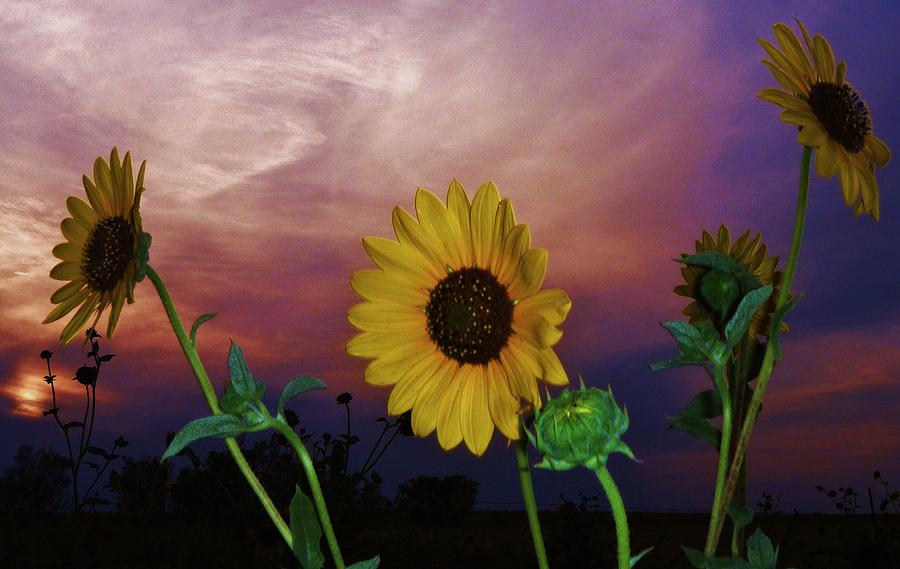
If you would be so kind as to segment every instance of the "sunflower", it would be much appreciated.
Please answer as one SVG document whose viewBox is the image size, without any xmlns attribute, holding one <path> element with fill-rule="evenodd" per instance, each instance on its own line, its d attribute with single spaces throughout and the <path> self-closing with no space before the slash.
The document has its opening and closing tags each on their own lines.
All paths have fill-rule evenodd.
<svg viewBox="0 0 900 569">
<path fill-rule="evenodd" d="M 785 90 L 764 89 L 758 93 L 759 97 L 782 107 L 781 121 L 799 126 L 798 143 L 816 149 L 816 171 L 821 177 L 829 178 L 839 172 L 844 201 L 849 206 L 855 206 L 854 215 L 869 214 L 877 221 L 879 217 L 879 194 L 873 166 L 885 167 L 890 158 L 890 151 L 884 142 L 873 134 L 868 108 L 851 85 L 845 81 L 846 65 L 843 61 L 836 65 L 833 51 L 827 40 L 817 33 L 812 39 L 803 24 L 797 20 L 808 51 L 805 51 L 793 31 L 784 23 L 773 25 L 781 50 L 762 38 L 757 39 L 772 60 L 762 60 Z"/>
<path fill-rule="evenodd" d="M 758 340 L 758 335 L 767 335 L 771 315 L 774 310 L 778 291 L 783 277 L 783 272 L 774 270 L 778 261 L 778 257 L 766 257 L 766 245 L 760 242 L 761 238 L 759 232 L 750 240 L 750 230 L 745 231 L 732 245 L 731 235 L 727 225 L 721 225 L 715 238 L 704 229 L 700 240 L 695 242 L 696 253 L 716 251 L 727 255 L 739 263 L 753 277 L 762 285 L 773 285 L 773 291 L 768 301 L 761 306 L 752 316 L 748 328 L 749 337 L 753 340 Z M 674 292 L 679 295 L 694 299 L 682 312 L 689 317 L 689 322 L 693 324 L 712 319 L 714 311 L 704 299 L 701 290 L 703 278 L 712 270 L 706 267 L 694 265 L 687 265 L 680 269 L 686 283 L 675 287 Z M 788 331 L 788 326 L 782 322 L 781 331 Z"/>
<path fill-rule="evenodd" d="M 346 345 L 348 354 L 373 359 L 364 371 L 367 383 L 378 386 L 393 386 L 388 402 L 388 413 L 396 416 L 412 409 L 412 430 L 423 438 L 436 430 L 439 444 L 447 451 L 463 442 L 475 456 L 484 454 L 496 426 L 508 440 L 519 439 L 518 414 L 522 403 L 538 409 L 541 405 L 538 380 L 557 386 L 568 384 L 566 372 L 552 349 L 563 334 L 557 327 L 564 321 L 572 303 L 561 289 L 540 290 L 547 266 L 547 250 L 530 247 L 529 226 L 516 223 L 511 203 L 489 182 L 481 186 L 471 203 L 461 185 L 455 179 L 449 187 L 446 204 L 429 191 L 418 188 L 415 199 L 416 219 L 400 207 L 394 208 L 392 219 L 397 241 L 375 237 L 363 237 L 363 247 L 379 269 L 356 271 L 351 278 L 352 287 L 365 301 L 352 307 L 347 315 L 351 324 L 361 332 Z"/>
<path fill-rule="evenodd" d="M 93 328 L 105 309 L 111 305 L 106 337 L 112 338 L 125 300 L 132 304 L 138 251 L 142 230 L 139 208 L 146 162 L 141 163 L 135 186 L 130 153 L 126 153 L 124 163 L 120 163 L 117 148 L 112 148 L 109 164 L 99 156 L 94 163 L 94 181 L 83 175 L 83 184 L 90 204 L 74 196 L 67 197 L 66 206 L 73 217 L 62 220 L 61 229 L 67 241 L 54 247 L 53 255 L 63 261 L 50 271 L 51 279 L 70 281 L 52 294 L 51 302 L 57 305 L 44 320 L 45 324 L 58 320 L 80 306 L 61 334 L 60 341 L 64 345 L 70 342 L 95 313 Z"/>
</svg>

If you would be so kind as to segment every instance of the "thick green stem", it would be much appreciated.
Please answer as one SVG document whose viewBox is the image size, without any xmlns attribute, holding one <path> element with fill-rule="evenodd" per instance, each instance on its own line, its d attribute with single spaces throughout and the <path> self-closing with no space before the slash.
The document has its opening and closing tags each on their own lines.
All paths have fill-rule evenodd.
<svg viewBox="0 0 900 569">
<path fill-rule="evenodd" d="M 738 441 L 728 475 L 724 494 L 726 501 L 719 506 L 723 512 L 735 488 L 743 460 L 759 409 L 774 367 L 775 352 L 773 343 L 768 341 L 760 372 Z M 811 148 L 804 146 L 802 159 L 801 174 L 792 241 L 784 276 L 776 303 L 776 311 L 784 305 L 790 297 L 791 286 L 796 267 L 803 235 L 807 207 Z M 711 536 L 716 543 L 721 533 L 723 521 L 720 516 L 717 526 Z M 770 339 L 774 330 L 770 329 Z"/>
<path fill-rule="evenodd" d="M 705 555 L 710 556 L 714 555 L 718 540 L 718 536 L 714 536 L 714 528 L 721 525 L 720 517 L 724 516 L 725 508 L 720 507 L 725 500 L 723 495 L 729 463 L 729 453 L 731 436 L 732 416 L 731 400 L 728 388 L 725 382 L 723 366 L 717 363 L 715 370 L 715 385 L 721 399 L 723 412 L 721 439 L 719 451 L 719 461 L 717 471 L 714 499 L 705 550 Z"/>
<path fill-rule="evenodd" d="M 289 426 L 280 420 L 276 419 L 269 419 L 268 424 L 286 438 L 295 451 L 305 472 L 322 529 L 337 569 L 345 569 L 343 558 L 331 523 L 327 508 L 315 470 L 313 463 L 303 443 Z"/>
<path fill-rule="evenodd" d="M 606 494 L 610 504 L 616 528 L 618 569 L 630 569 L 630 552 L 629 531 L 626 512 L 621 496 L 616 485 L 606 467 L 600 467 L 595 472 Z"/>
<path fill-rule="evenodd" d="M 537 512 L 537 508 L 530 475 L 527 450 L 528 440 L 525 434 L 524 426 L 520 420 L 519 425 L 519 438 L 516 442 L 516 459 L 520 482 L 531 534 L 539 569 L 549 569 L 549 567 Z"/>
<path fill-rule="evenodd" d="M 147 265 L 147 275 L 155 287 L 181 347 L 189 363 L 211 412 L 215 415 L 221 414 L 216 395 L 199 357 L 196 348 L 187 335 L 175 308 L 174 304 L 162 280 L 152 267 Z M 288 546 L 292 545 L 292 535 L 289 527 L 277 510 L 274 504 L 248 464 L 235 438 L 225 438 L 226 445 L 239 469 L 242 473 Z"/>
</svg>

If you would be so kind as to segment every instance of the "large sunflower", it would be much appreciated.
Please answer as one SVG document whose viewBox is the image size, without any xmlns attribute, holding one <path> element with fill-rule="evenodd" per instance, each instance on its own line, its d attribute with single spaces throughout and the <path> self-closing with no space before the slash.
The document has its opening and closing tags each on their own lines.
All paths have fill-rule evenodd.
<svg viewBox="0 0 900 569">
<path fill-rule="evenodd" d="M 521 400 L 537 409 L 542 405 L 536 380 L 559 386 L 568 384 L 566 372 L 552 349 L 563 333 L 556 328 L 563 322 L 572 304 L 565 292 L 556 289 L 540 290 L 547 266 L 547 250 L 530 247 L 529 226 L 517 223 L 509 199 L 502 199 L 491 181 L 480 187 L 471 204 L 462 186 L 454 180 L 448 190 L 446 206 L 432 192 L 419 188 L 414 199 L 418 221 L 400 207 L 394 208 L 392 219 L 397 241 L 374 237 L 363 237 L 364 249 L 380 269 L 356 271 L 351 278 L 351 286 L 366 301 L 352 307 L 347 315 L 350 323 L 362 332 L 346 344 L 349 355 L 375 359 L 366 367 L 365 380 L 375 386 L 394 386 L 388 401 L 388 412 L 395 416 L 411 409 L 414 434 L 423 437 L 436 430 L 439 444 L 448 451 L 463 441 L 472 453 L 482 456 L 491 440 L 495 424 L 507 439 L 519 439 L 518 414 Z"/>
<path fill-rule="evenodd" d="M 779 257 L 766 257 L 766 245 L 760 242 L 761 238 L 759 232 L 750 240 L 750 230 L 745 231 L 733 244 L 728 226 L 721 225 L 715 238 L 707 231 L 703 231 L 701 239 L 695 242 L 696 253 L 716 251 L 727 255 L 737 262 L 762 285 L 773 284 L 773 291 L 768 301 L 761 306 L 751 317 L 747 332 L 752 340 L 757 340 L 759 335 L 767 335 L 772 313 L 775 307 L 777 295 L 784 273 L 775 270 Z M 687 315 L 691 324 L 713 319 L 713 310 L 704 299 L 701 291 L 703 279 L 711 269 L 695 265 L 687 265 L 680 270 L 686 282 L 675 287 L 674 293 L 694 300 L 683 310 L 683 314 Z M 782 323 L 781 330 L 788 331 L 787 324 Z"/>
<path fill-rule="evenodd" d="M 60 341 L 64 345 L 71 341 L 95 313 L 93 328 L 105 309 L 111 306 L 106 335 L 112 337 L 125 300 L 132 304 L 138 249 L 142 230 L 139 210 L 146 160 L 141 164 L 135 185 L 130 154 L 126 153 L 124 163 L 120 163 L 117 148 L 112 148 L 109 164 L 99 156 L 94 163 L 94 181 L 83 175 L 83 184 L 90 204 L 74 196 L 68 197 L 66 204 L 72 217 L 62 220 L 61 229 L 67 241 L 54 247 L 52 254 L 63 261 L 50 271 L 51 278 L 69 282 L 52 294 L 51 302 L 58 305 L 48 314 L 43 323 L 55 322 L 80 306 L 61 334 Z"/>
<path fill-rule="evenodd" d="M 855 206 L 854 215 L 869 214 L 877 221 L 880 216 L 878 186 L 874 172 L 874 166 L 884 167 L 890 159 L 890 151 L 886 144 L 872 133 L 871 121 L 867 106 L 849 83 L 845 82 L 846 64 L 842 61 L 836 65 L 833 51 L 827 40 L 817 33 L 811 40 L 805 27 L 797 20 L 807 48 L 805 52 L 793 31 L 784 23 L 774 24 L 774 31 L 781 48 L 777 48 L 761 37 L 758 41 L 773 60 L 763 60 L 777 80 L 786 90 L 764 89 L 758 93 L 759 97 L 782 107 L 781 121 L 799 126 L 798 143 L 816 149 L 816 171 L 820 176 L 828 178 L 839 172 L 844 201 L 849 206 Z"/>
</svg>

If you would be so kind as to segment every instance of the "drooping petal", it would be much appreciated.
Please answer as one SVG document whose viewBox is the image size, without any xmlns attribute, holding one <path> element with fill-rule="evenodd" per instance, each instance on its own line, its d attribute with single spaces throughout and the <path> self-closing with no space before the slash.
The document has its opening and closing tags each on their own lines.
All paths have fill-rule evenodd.
<svg viewBox="0 0 900 569">
<path fill-rule="evenodd" d="M 566 386 L 569 382 L 568 377 L 558 357 L 553 350 L 548 348 L 539 351 L 540 365 L 543 373 L 542 378 L 545 382 L 555 386 Z"/>
<path fill-rule="evenodd" d="M 61 342 L 63 345 L 67 344 L 82 330 L 97 307 L 100 299 L 100 293 L 93 292 L 87 296 L 80 308 L 65 327 L 61 335 Z"/>
<path fill-rule="evenodd" d="M 113 337 L 126 296 L 125 287 L 123 286 L 116 286 L 113 292 L 110 315 L 109 316 L 107 331 L 107 338 L 110 339 Z"/>
<path fill-rule="evenodd" d="M 874 164 L 880 167 L 886 166 L 890 159 L 891 155 L 890 149 L 888 147 L 882 140 L 874 135 L 869 134 L 865 136 L 864 150 L 871 159 Z"/>
<path fill-rule="evenodd" d="M 511 440 L 518 440 L 519 436 L 518 427 L 519 418 L 517 414 L 518 408 L 518 397 L 514 396 L 510 388 L 505 368 L 499 365 L 487 365 L 485 369 L 485 380 L 488 386 L 488 403 L 492 420 L 505 437 Z"/>
<path fill-rule="evenodd" d="M 427 437 L 436 429 L 438 414 L 443 398 L 448 394 L 450 378 L 454 373 L 457 365 L 454 361 L 444 358 L 440 365 L 433 373 L 426 376 L 425 383 L 421 388 L 416 396 L 412 414 L 412 424 L 413 430 L 418 437 Z"/>
<path fill-rule="evenodd" d="M 463 438 L 460 421 L 461 409 L 461 389 L 474 366 L 464 366 L 453 370 L 448 379 L 446 391 L 443 395 L 438 411 L 436 428 L 439 445 L 445 450 L 450 450 L 459 445 Z"/>
<path fill-rule="evenodd" d="M 54 296 L 58 300 L 52 302 L 59 304 L 51 310 L 42 322 L 44 324 L 53 322 L 63 317 L 84 301 L 87 296 L 86 290 L 80 290 L 79 287 L 74 287 L 75 292 L 71 292 L 71 289 L 62 294 L 56 295 L 74 284 L 84 284 L 79 281 L 74 281 L 57 290 Z"/>
</svg>

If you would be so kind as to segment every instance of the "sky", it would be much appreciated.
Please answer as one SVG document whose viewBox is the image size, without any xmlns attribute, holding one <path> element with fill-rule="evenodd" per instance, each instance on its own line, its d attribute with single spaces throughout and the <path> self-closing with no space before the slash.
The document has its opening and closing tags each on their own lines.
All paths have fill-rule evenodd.
<svg viewBox="0 0 900 569">
<path fill-rule="evenodd" d="M 763 64 L 759 36 L 775 41 L 771 25 L 800 18 L 812 32 L 825 35 L 871 112 L 875 133 L 895 151 L 900 147 L 899 72 L 887 54 L 900 52 L 900 13 L 887 2 L 594 2 L 434 2 L 196 2 L 180 4 L 16 1 L 0 10 L 0 355 L 0 469 L 23 443 L 65 449 L 59 431 L 40 411 L 50 406 L 40 350 L 54 350 L 54 373 L 68 379 L 85 359 L 79 341 L 61 349 L 57 339 L 67 320 L 41 325 L 58 282 L 49 279 L 68 195 L 84 196 L 80 177 L 114 146 L 148 162 L 141 216 L 153 239 L 150 262 L 166 282 L 185 323 L 208 311 L 220 314 L 199 332 L 200 354 L 217 389 L 223 388 L 230 338 L 242 347 L 252 373 L 269 384 L 268 402 L 296 375 L 317 376 L 329 386 L 294 403 L 302 422 L 315 432 L 342 432 L 344 415 L 334 396 L 351 391 L 354 431 L 362 440 L 349 461 L 358 467 L 377 436 L 389 393 L 362 381 L 366 361 L 345 355 L 344 346 L 355 333 L 345 314 L 359 299 L 348 284 L 352 271 L 374 267 L 361 246 L 361 236 L 393 237 L 389 215 L 396 204 L 411 212 L 417 186 L 444 196 L 453 177 L 470 193 L 491 179 L 531 229 L 533 245 L 550 251 L 545 287 L 565 289 L 574 302 L 556 349 L 571 379 L 611 389 L 629 411 L 631 426 L 624 438 L 642 464 L 616 455 L 609 464 L 628 509 L 710 509 L 717 458 L 711 448 L 665 425 L 710 380 L 698 367 L 651 374 L 646 365 L 675 355 L 675 345 L 658 322 L 680 319 L 685 300 L 671 291 L 682 282 L 676 257 L 692 250 L 703 229 L 758 230 L 782 269 L 790 244 L 801 155 L 794 128 L 779 121 L 779 108 L 755 97 L 760 89 L 778 86 Z M 841 198 L 838 180 L 812 177 L 805 235 L 793 288 L 805 296 L 789 316 L 783 362 L 775 371 L 749 448 L 749 498 L 753 504 L 764 491 L 780 498 L 780 510 L 831 511 L 815 485 L 881 492 L 871 478 L 877 468 L 887 480 L 900 476 L 900 254 L 900 172 L 894 159 L 878 176 L 882 221 L 854 217 Z M 104 351 L 117 355 L 101 372 L 95 441 L 104 447 L 123 434 L 132 456 L 162 454 L 165 435 L 208 411 L 151 284 L 140 283 Z M 478 480 L 480 507 L 519 508 L 520 501 L 513 450 L 497 432 L 484 457 L 440 449 L 435 438 L 397 440 L 378 465 L 387 495 L 413 476 L 463 474 Z M 538 502 L 548 508 L 601 490 L 589 471 L 533 472 Z M 63 413 L 76 414 L 83 402 L 71 381 L 58 381 Z"/>
</svg>

